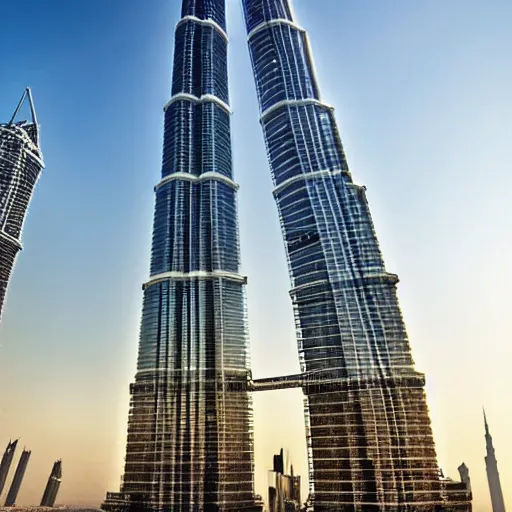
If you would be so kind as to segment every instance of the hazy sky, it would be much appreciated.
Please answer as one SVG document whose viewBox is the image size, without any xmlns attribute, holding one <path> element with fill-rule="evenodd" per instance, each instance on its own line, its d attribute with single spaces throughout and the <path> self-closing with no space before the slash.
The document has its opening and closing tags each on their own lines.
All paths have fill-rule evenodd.
<svg viewBox="0 0 512 512">
<path fill-rule="evenodd" d="M 64 477 L 58 502 L 99 504 L 108 489 L 117 491 L 122 470 L 130 383 L 134 376 L 143 283 L 148 277 L 154 186 L 160 177 L 163 106 L 169 98 L 174 26 L 180 14 L 180 0 L 27 0 L 1 3 L 0 119 L 7 121 L 26 85 L 31 85 L 42 130 L 42 145 L 47 166 L 38 184 L 23 234 L 24 247 L 14 273 L 0 331 L 0 451 L 14 436 L 33 451 L 18 503 L 38 503 L 53 461 L 62 456 Z M 457 467 L 463 460 L 470 468 L 476 512 L 491 510 L 484 465 L 485 446 L 481 406 L 485 404 L 494 439 L 507 507 L 512 508 L 511 340 L 512 168 L 510 153 L 512 129 L 511 0 L 434 0 L 426 1 L 294 0 L 298 21 L 309 31 L 324 99 L 334 105 L 354 180 L 368 187 L 368 197 L 388 270 L 400 274 L 399 294 L 418 370 L 427 373 L 427 392 L 440 464 L 446 474 L 458 478 Z M 240 184 L 239 202 L 243 269 L 248 276 L 249 315 L 254 377 L 296 373 L 298 365 L 286 263 L 258 116 L 257 102 L 238 0 L 229 0 L 231 95 L 236 179 Z M 255 395 L 257 491 L 266 495 L 267 471 L 280 446 L 288 449 L 297 472 L 307 475 L 301 391 L 291 390 Z"/>
</svg>

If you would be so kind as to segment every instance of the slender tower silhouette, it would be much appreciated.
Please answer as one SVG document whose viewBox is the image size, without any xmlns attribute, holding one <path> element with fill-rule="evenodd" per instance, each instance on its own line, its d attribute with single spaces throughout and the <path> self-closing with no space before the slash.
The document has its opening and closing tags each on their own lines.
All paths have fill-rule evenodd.
<svg viewBox="0 0 512 512">
<path fill-rule="evenodd" d="M 495 451 L 486 416 L 485 410 L 483 410 L 485 430 L 486 452 L 487 453 L 485 457 L 486 469 L 490 493 L 493 510 L 493 512 L 505 512 L 505 505 L 500 480 L 497 464 L 497 460 L 495 455 Z"/>
<path fill-rule="evenodd" d="M 397 276 L 386 271 L 372 221 L 364 187 L 355 184 L 352 180 L 332 109 L 321 97 L 306 32 L 296 23 L 288 0 L 243 0 L 249 47 L 260 106 L 260 120 L 266 144 L 292 284 L 291 295 L 295 317 L 301 370 L 306 376 L 304 385 L 307 435 L 310 469 L 310 490 L 315 512 L 359 511 L 363 512 L 432 511 L 444 504 L 424 387 L 424 376 L 416 371 L 396 293 Z"/>
<path fill-rule="evenodd" d="M 24 449 L 21 456 L 19 461 L 9 490 L 5 502 L 5 506 L 15 506 L 17 496 L 21 486 L 28 463 L 30 458 L 31 452 Z"/>
<path fill-rule="evenodd" d="M 27 87 L 12 117 L 8 123 L 0 124 L 0 319 L 10 278 L 17 254 L 21 249 L 21 232 L 33 190 L 41 171 L 44 166 L 39 145 L 39 128 L 30 91 Z M 31 121 L 22 121 L 16 122 L 16 118 L 26 100 L 30 105 Z"/>
<path fill-rule="evenodd" d="M 57 460 L 54 464 L 44 491 L 40 506 L 45 507 L 53 507 L 55 503 L 58 492 L 62 479 L 62 460 Z"/>
<path fill-rule="evenodd" d="M 9 441 L 0 463 L 0 495 L 2 494 L 6 481 L 12 462 L 15 451 L 17 446 L 18 440 L 12 441 L 14 442 Z"/>
<path fill-rule="evenodd" d="M 254 511 L 253 473 L 252 406 L 247 387 L 249 369 L 245 295 L 246 278 L 239 273 L 239 248 L 236 197 L 238 186 L 233 180 L 227 66 L 227 44 L 224 0 L 182 0 L 182 17 L 176 27 L 171 98 L 165 106 L 164 146 L 161 180 L 155 187 L 156 196 L 150 276 L 143 288 L 144 292 L 137 371 L 132 388 L 124 475 L 120 493 L 108 493 L 103 509 L 118 510 L 130 507 L 173 512 Z"/>
</svg>

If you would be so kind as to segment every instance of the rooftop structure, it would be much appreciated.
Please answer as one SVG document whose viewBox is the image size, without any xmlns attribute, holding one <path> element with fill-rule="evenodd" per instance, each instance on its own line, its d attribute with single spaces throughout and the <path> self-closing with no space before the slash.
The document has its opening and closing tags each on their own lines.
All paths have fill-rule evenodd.
<svg viewBox="0 0 512 512">
<path fill-rule="evenodd" d="M 469 474 L 469 470 L 465 463 L 463 463 L 458 467 L 458 471 L 460 476 L 461 482 L 465 483 L 467 487 L 468 490 L 471 491 L 471 480 Z"/>
</svg>

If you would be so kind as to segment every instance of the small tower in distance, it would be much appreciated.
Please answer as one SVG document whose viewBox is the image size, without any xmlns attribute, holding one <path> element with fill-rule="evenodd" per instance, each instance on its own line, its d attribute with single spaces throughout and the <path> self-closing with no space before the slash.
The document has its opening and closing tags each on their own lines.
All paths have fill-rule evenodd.
<svg viewBox="0 0 512 512">
<path fill-rule="evenodd" d="M 31 451 L 24 449 L 21 456 L 16 469 L 15 474 L 6 498 L 5 505 L 6 507 L 11 506 L 15 506 L 17 496 L 20 489 L 31 454 Z"/>
<path fill-rule="evenodd" d="M 62 462 L 60 459 L 54 463 L 54 464 L 45 489 L 41 502 L 40 506 L 45 507 L 53 507 L 55 503 L 56 497 L 61 483 L 62 475 Z"/>
<path fill-rule="evenodd" d="M 483 410 L 485 430 L 486 450 L 485 462 L 493 512 L 506 512 L 497 464 L 497 460 L 495 455 L 495 451 L 486 416 L 485 410 Z"/>
<path fill-rule="evenodd" d="M 0 463 L 0 496 L 3 491 L 5 484 L 12 462 L 14 454 L 18 441 L 18 440 L 12 441 L 14 442 L 9 441 Z"/>
</svg>

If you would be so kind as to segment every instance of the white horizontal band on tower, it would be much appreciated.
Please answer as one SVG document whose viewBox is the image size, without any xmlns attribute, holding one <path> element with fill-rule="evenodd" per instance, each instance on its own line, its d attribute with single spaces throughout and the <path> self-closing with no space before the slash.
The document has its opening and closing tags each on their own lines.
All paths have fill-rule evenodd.
<svg viewBox="0 0 512 512">
<path fill-rule="evenodd" d="M 239 185 L 230 178 L 215 171 L 209 171 L 197 176 L 189 173 L 179 172 L 173 173 L 169 175 L 164 177 L 154 188 L 155 192 L 160 188 L 170 182 L 176 180 L 182 180 L 191 182 L 195 183 L 199 183 L 207 181 L 218 181 L 226 184 L 236 191 L 239 189 Z"/>
<path fill-rule="evenodd" d="M 297 293 L 306 289 L 311 288 L 318 286 L 329 284 L 331 282 L 327 279 L 320 279 L 322 280 L 318 280 L 310 282 L 305 283 L 297 286 L 293 288 L 289 291 L 289 293 L 293 298 L 293 295 Z"/>
<path fill-rule="evenodd" d="M 216 96 L 211 94 L 205 94 L 200 97 L 187 93 L 180 92 L 176 94 L 165 104 L 164 108 L 164 112 L 169 108 L 172 103 L 179 101 L 187 101 L 195 103 L 205 103 L 209 102 L 218 104 L 222 108 L 231 116 L 232 112 L 229 105 Z"/>
<path fill-rule="evenodd" d="M 185 272 L 172 271 L 153 275 L 143 286 L 143 290 L 151 286 L 162 282 L 174 280 L 184 281 L 206 279 L 224 279 L 245 284 L 247 283 L 247 277 L 236 273 L 222 270 L 206 271 L 197 270 L 199 271 Z"/>
<path fill-rule="evenodd" d="M 372 279 L 386 281 L 395 285 L 399 283 L 399 279 L 398 275 L 392 273 L 386 272 L 379 272 L 381 273 L 373 274 L 366 274 L 363 276 L 365 280 L 374 280 Z"/>
<path fill-rule="evenodd" d="M 313 98 L 304 98 L 306 99 L 283 100 L 276 103 L 267 109 L 261 114 L 260 118 L 260 122 L 264 122 L 265 118 L 275 111 L 282 107 L 289 106 L 301 106 L 314 105 L 322 107 L 331 110 L 335 108 L 317 99 Z"/>
<path fill-rule="evenodd" d="M 277 25 L 287 25 L 303 33 L 306 31 L 293 21 L 282 18 L 278 18 L 280 19 L 275 19 L 268 21 L 263 22 L 250 31 L 247 38 L 249 42 L 253 36 L 266 28 Z"/>
<path fill-rule="evenodd" d="M 294 183 L 311 179 L 333 176 L 333 177 L 342 174 L 346 174 L 348 171 L 340 170 L 320 170 L 312 172 L 300 174 L 292 177 L 284 181 L 274 188 L 273 192 L 274 196 L 276 196 L 285 189 Z"/>
<path fill-rule="evenodd" d="M 12 243 L 21 250 L 23 248 L 21 243 L 20 240 L 17 239 L 13 237 L 7 233 L 1 230 L 0 231 L 0 237 Z"/>
<path fill-rule="evenodd" d="M 194 22 L 203 25 L 210 26 L 219 32 L 226 41 L 228 41 L 228 36 L 224 29 L 216 22 L 213 20 L 208 19 L 204 20 L 192 15 L 188 15 L 184 17 L 177 23 L 176 28 L 185 23 L 190 22 Z"/>
</svg>

